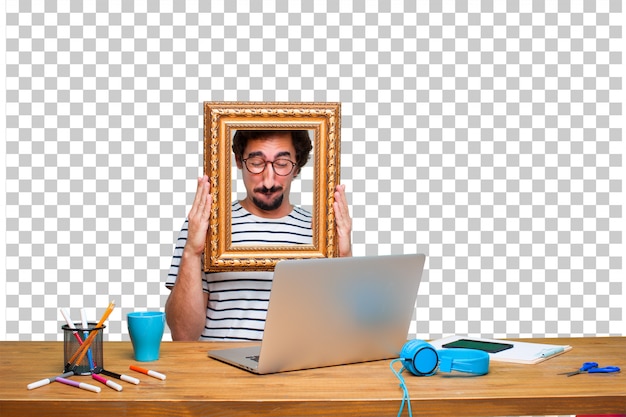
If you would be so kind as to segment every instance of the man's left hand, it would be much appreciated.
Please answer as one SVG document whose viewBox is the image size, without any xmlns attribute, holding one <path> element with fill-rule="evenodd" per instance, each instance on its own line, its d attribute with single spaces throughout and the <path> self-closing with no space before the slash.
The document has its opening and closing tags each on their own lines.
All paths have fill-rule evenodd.
<svg viewBox="0 0 626 417">
<path fill-rule="evenodd" d="M 347 257 L 352 256 L 351 243 L 352 220 L 349 213 L 348 205 L 345 193 L 345 185 L 337 185 L 334 194 L 334 201 L 333 205 L 335 216 L 336 230 L 338 238 L 338 247 L 339 257 Z"/>
</svg>

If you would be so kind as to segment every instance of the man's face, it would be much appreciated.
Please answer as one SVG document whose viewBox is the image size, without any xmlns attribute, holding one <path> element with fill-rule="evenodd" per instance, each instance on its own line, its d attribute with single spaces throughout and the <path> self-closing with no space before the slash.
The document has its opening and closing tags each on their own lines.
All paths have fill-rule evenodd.
<svg viewBox="0 0 626 417">
<path fill-rule="evenodd" d="M 293 171 L 285 176 L 277 175 L 270 163 L 278 159 L 286 159 L 295 162 L 296 158 L 295 151 L 290 133 L 278 131 L 271 136 L 266 138 L 249 140 L 243 153 L 243 159 L 258 157 L 267 162 L 264 171 L 258 174 L 254 174 L 249 171 L 241 160 L 236 161 L 238 168 L 242 170 L 243 180 L 247 193 L 246 199 L 241 202 L 247 210 L 258 216 L 275 218 L 282 217 L 290 213 L 292 209 L 289 199 L 291 182 L 298 173 L 298 168 L 294 167 Z"/>
</svg>

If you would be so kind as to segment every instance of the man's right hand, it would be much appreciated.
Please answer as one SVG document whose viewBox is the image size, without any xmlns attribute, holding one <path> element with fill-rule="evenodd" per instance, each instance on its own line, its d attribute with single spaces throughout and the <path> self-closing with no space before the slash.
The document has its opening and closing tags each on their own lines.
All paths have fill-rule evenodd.
<svg viewBox="0 0 626 417">
<path fill-rule="evenodd" d="M 197 189 L 193 204 L 188 215 L 188 235 L 185 250 L 189 250 L 194 254 L 201 255 L 204 250 L 209 225 L 212 203 L 212 196 L 210 192 L 210 185 L 207 174 L 202 177 L 198 178 L 198 182 Z"/>
</svg>

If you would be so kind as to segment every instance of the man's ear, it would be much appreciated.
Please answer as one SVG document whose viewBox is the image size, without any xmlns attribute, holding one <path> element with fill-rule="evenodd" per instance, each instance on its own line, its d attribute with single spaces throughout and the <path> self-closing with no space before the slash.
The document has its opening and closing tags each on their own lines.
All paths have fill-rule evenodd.
<svg viewBox="0 0 626 417">
<path fill-rule="evenodd" d="M 243 163 L 240 157 L 239 156 L 235 156 L 235 158 L 236 164 L 238 169 L 243 169 Z"/>
<path fill-rule="evenodd" d="M 301 168 L 296 166 L 294 170 L 293 177 L 294 178 L 295 178 L 300 174 Z"/>
</svg>

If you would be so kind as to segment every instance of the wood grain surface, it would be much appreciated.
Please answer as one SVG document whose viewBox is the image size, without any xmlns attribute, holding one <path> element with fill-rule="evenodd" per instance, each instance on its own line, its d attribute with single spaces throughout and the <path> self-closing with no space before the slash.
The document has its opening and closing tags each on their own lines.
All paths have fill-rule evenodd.
<svg viewBox="0 0 626 417">
<path fill-rule="evenodd" d="M 127 374 L 141 379 L 139 386 L 115 380 L 124 387 L 118 392 L 103 385 L 99 394 L 56 383 L 32 390 L 25 388 L 30 383 L 63 372 L 62 342 L 0 342 L 0 417 L 29 415 L 94 417 L 99 416 L 254 416 L 264 415 L 287 416 L 321 415 L 372 416 L 396 416 L 402 396 L 398 380 L 390 370 L 388 360 L 258 376 L 206 357 L 208 350 L 240 345 L 232 343 L 183 342 L 163 342 L 159 361 L 139 364 L 133 360 L 130 342 L 104 342 L 104 366 L 110 371 Z M 543 343 L 573 345 L 572 351 L 535 365 L 492 362 L 488 375 L 479 376 L 457 373 L 420 377 L 404 372 L 414 416 L 497 416 L 626 413 L 626 377 L 624 371 L 616 374 L 584 374 L 568 378 L 558 373 L 576 370 L 584 361 L 596 361 L 602 366 L 626 367 L 626 337 L 599 337 L 593 338 L 541 339 L 518 339 Z M 166 374 L 167 380 L 163 381 L 128 370 L 132 363 Z M 72 379 L 96 385 L 100 384 L 86 375 Z"/>
</svg>

